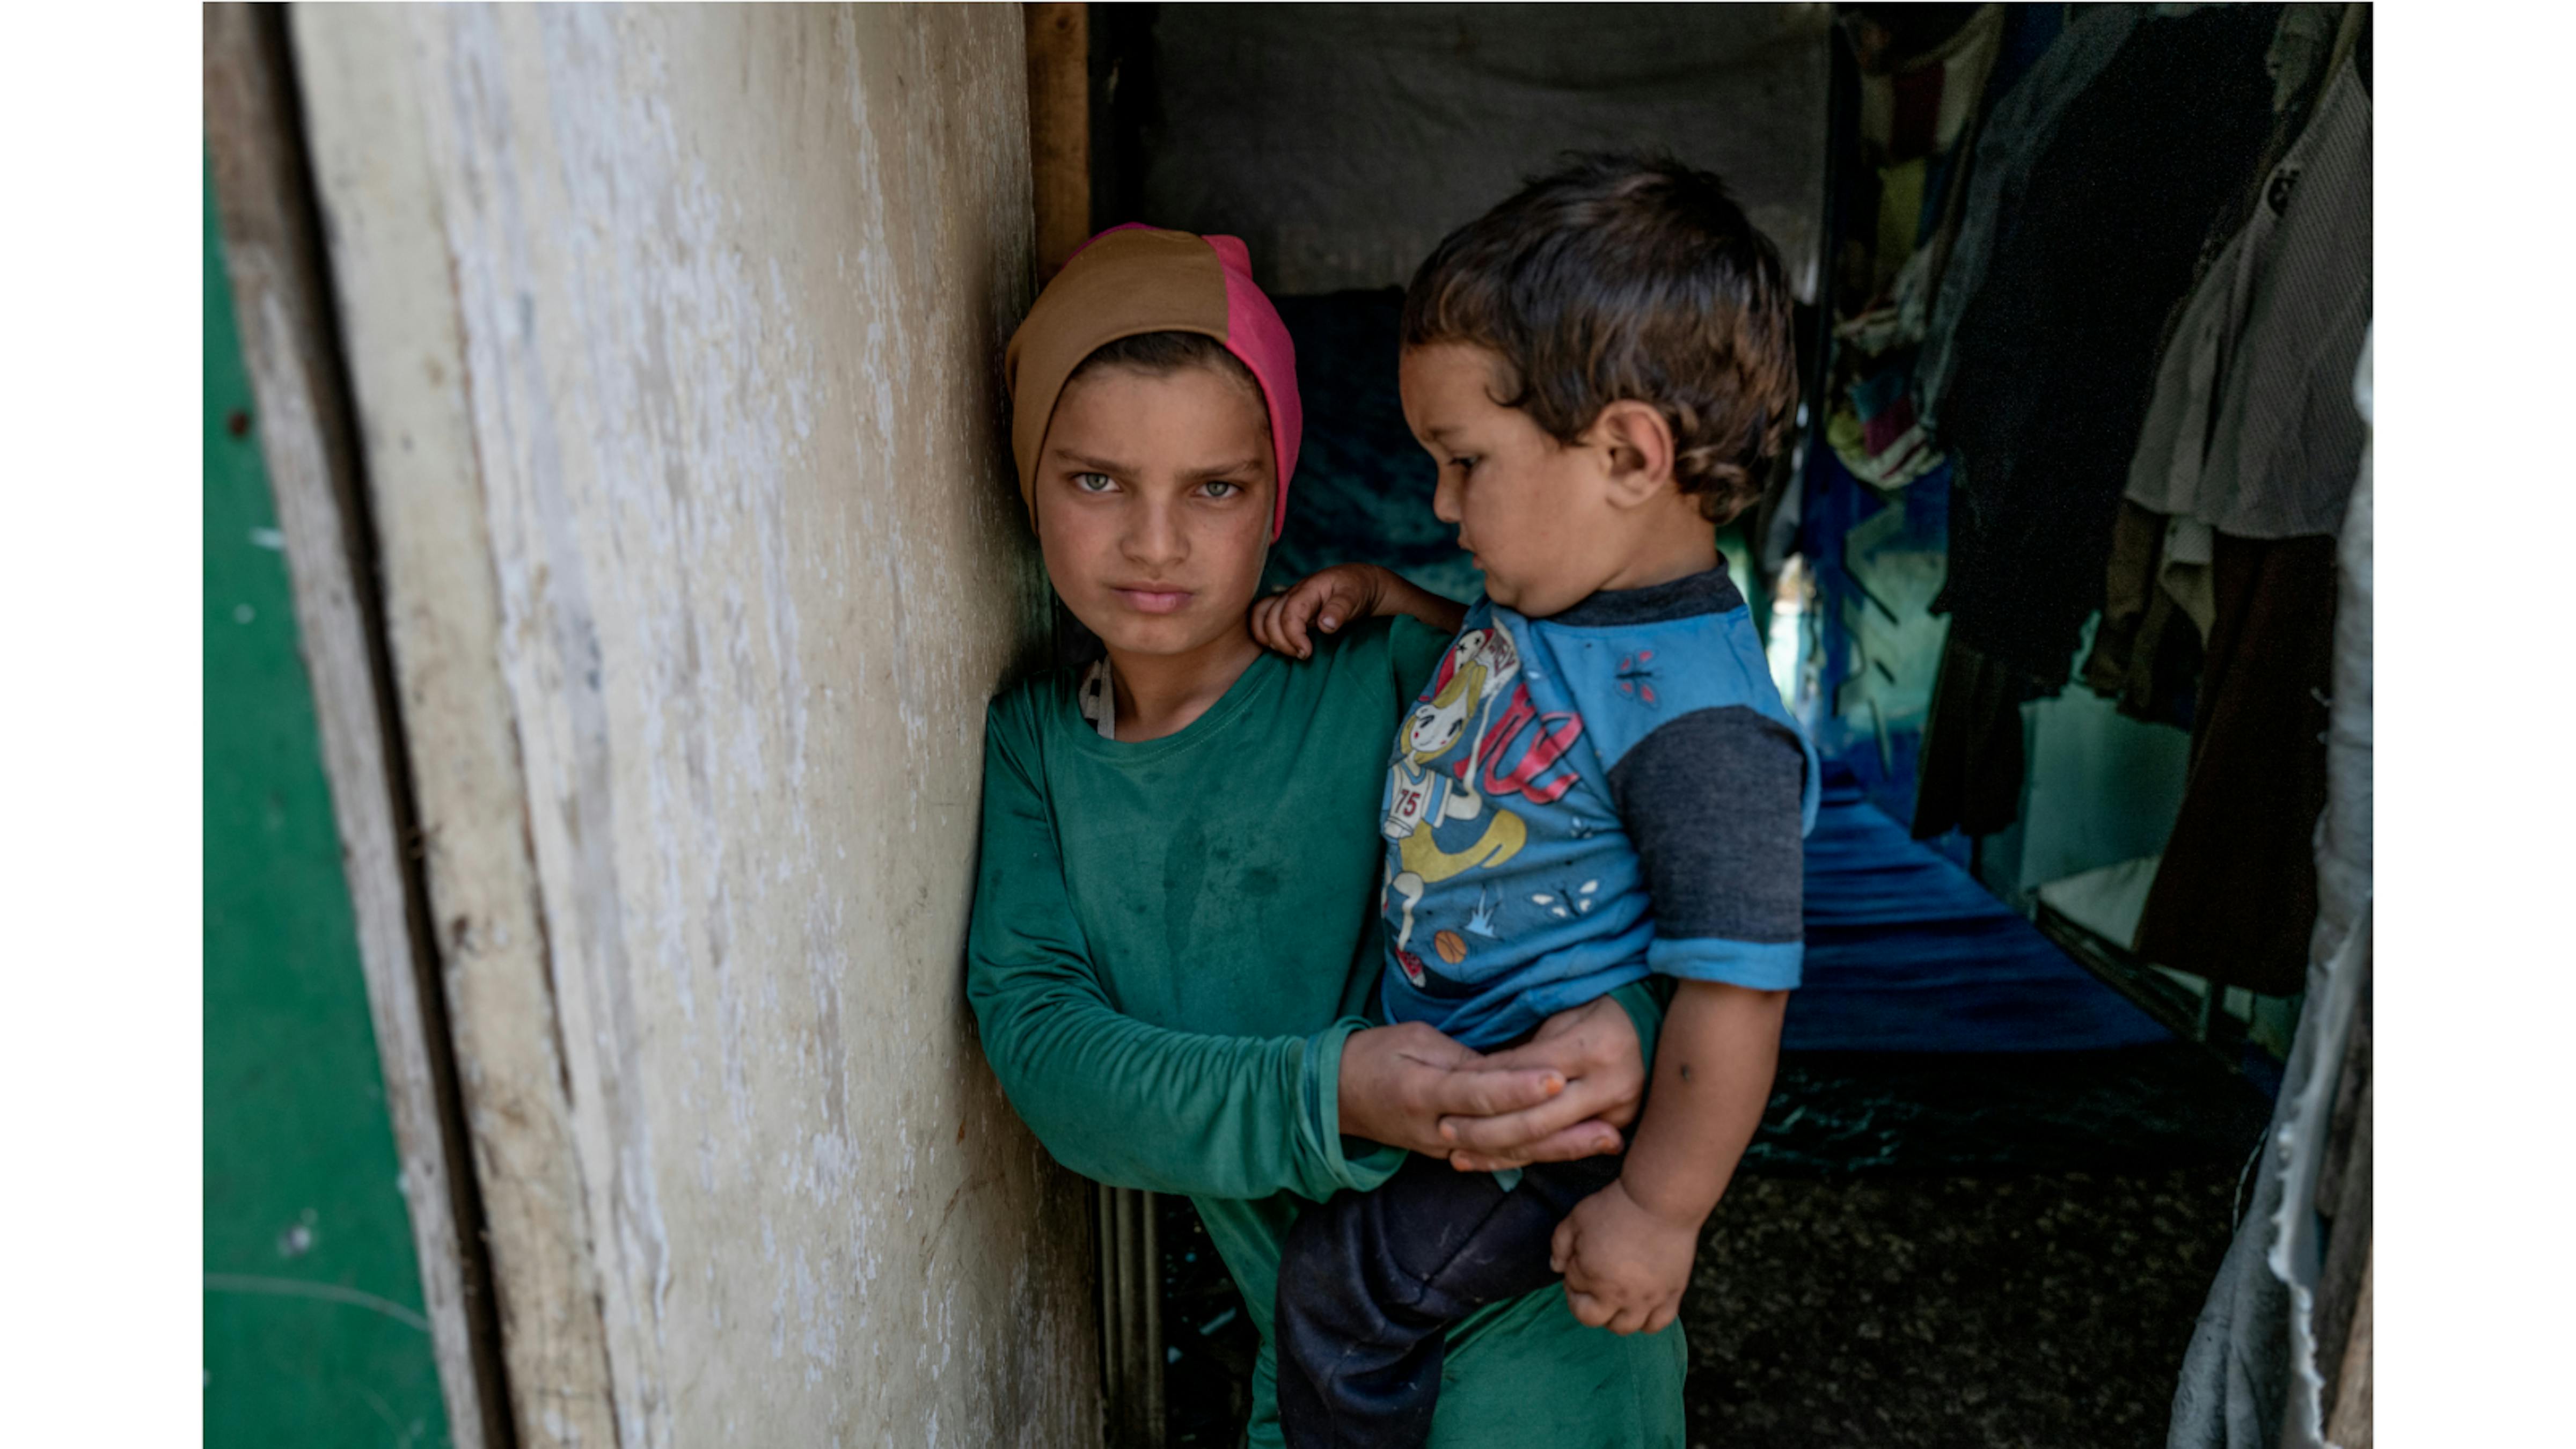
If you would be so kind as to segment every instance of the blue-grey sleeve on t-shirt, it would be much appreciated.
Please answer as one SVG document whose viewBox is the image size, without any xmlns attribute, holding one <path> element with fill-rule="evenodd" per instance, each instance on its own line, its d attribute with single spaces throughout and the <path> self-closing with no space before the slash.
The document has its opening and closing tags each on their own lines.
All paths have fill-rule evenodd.
<svg viewBox="0 0 2576 1449">
<path fill-rule="evenodd" d="M 1622 755 L 1608 773 L 1612 798 L 1639 856 L 1655 922 L 1647 963 L 1657 973 L 1765 989 L 1786 989 L 1798 985 L 1803 958 L 1803 849 L 1806 752 L 1792 728 L 1746 705 L 1694 709 L 1661 723 Z"/>
</svg>

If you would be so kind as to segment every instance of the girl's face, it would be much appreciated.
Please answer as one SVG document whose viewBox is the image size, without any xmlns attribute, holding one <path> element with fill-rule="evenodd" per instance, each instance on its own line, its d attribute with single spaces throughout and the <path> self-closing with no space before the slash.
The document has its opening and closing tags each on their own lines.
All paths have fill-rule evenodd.
<svg viewBox="0 0 2576 1449">
<path fill-rule="evenodd" d="M 1113 365 L 1081 376 L 1060 395 L 1042 450 L 1035 487 L 1037 529 L 1050 579 L 1066 606 L 1114 652 L 1133 655 L 1182 655 L 1247 633 L 1246 617 L 1266 560 L 1278 480 L 1263 406 L 1240 381 L 1200 366 L 1157 376 Z"/>
</svg>

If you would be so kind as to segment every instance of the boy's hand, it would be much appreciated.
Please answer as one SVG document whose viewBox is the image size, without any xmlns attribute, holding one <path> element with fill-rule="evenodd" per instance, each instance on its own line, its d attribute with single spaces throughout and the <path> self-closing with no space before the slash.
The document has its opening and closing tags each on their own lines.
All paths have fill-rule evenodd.
<svg viewBox="0 0 2576 1449">
<path fill-rule="evenodd" d="M 1309 628 L 1331 634 L 1353 620 L 1374 617 L 1389 592 L 1387 584 L 1396 578 L 1390 571 L 1370 564 L 1343 564 L 1314 573 L 1284 591 L 1256 600 L 1251 609 L 1250 626 L 1254 639 L 1269 649 L 1301 659 L 1313 656 Z"/>
<path fill-rule="evenodd" d="M 1579 1203 L 1556 1230 L 1551 1243 L 1551 1269 L 1563 1274 L 1570 1308 L 1581 1323 L 1621 1334 L 1658 1332 L 1674 1320 L 1695 1256 L 1699 1224 L 1682 1223 L 1654 1213 L 1636 1201 L 1619 1181 Z"/>
<path fill-rule="evenodd" d="M 1260 645 L 1301 660 L 1313 656 L 1310 629 L 1330 634 L 1357 620 L 1399 613 L 1408 615 L 1437 630 L 1454 633 L 1463 622 L 1465 607 L 1414 585 L 1381 566 L 1366 564 L 1342 564 L 1319 571 L 1280 593 L 1255 600 L 1249 615 L 1250 632 Z"/>
<path fill-rule="evenodd" d="M 1714 1209 L 1760 1122 L 1774 1076 L 1787 993 L 1703 980 L 1680 980 L 1658 1037 L 1654 1084 L 1617 1182 L 1577 1204 L 1551 1240 L 1551 1267 L 1564 1275 L 1569 1303 L 1578 1321 L 1622 1333 L 1659 1330 L 1672 1321 L 1688 1281 L 1700 1227 Z"/>
</svg>

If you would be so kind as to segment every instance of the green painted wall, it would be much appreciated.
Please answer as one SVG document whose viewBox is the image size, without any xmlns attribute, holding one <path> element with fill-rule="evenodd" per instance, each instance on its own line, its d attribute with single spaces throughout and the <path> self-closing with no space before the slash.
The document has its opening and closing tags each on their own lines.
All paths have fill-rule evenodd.
<svg viewBox="0 0 2576 1449">
<path fill-rule="evenodd" d="M 222 260 L 209 175 L 205 209 L 204 750 L 204 1416 L 209 1449 L 264 1449 L 447 1445 L 448 1436 L 348 897 L 286 571 Z"/>
</svg>

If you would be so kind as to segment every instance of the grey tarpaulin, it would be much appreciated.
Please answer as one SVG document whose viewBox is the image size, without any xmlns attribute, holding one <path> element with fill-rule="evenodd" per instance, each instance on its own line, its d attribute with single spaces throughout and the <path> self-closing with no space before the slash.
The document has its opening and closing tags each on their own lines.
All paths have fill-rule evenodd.
<svg viewBox="0 0 2576 1449">
<path fill-rule="evenodd" d="M 1442 236 L 1498 202 L 1567 149 L 1666 149 L 1723 177 L 1756 224 L 1776 243 L 1800 296 L 1811 297 L 1823 203 L 1831 10 L 1823 5 L 1206 5 L 1163 5 L 1152 26 L 1154 116 L 1146 122 L 1141 218 L 1162 225 L 1239 235 L 1249 243 L 1258 281 L 1275 292 L 1306 293 L 1403 285 Z"/>
<path fill-rule="evenodd" d="M 2345 1049 L 2371 971 L 2372 563 L 2371 341 L 2365 333 L 2354 390 L 2365 437 L 2357 479 L 2340 534 L 2338 611 L 2329 735 L 2329 802 L 2318 828 L 2319 907 L 2301 1021 L 2257 1174 L 2255 1197 L 2221 1266 L 2190 1343 L 2175 1397 L 2168 1449 L 2316 1449 L 2324 1444 L 2318 1352 L 2311 1319 L 2321 1254 L 2314 1192 Z"/>
</svg>

